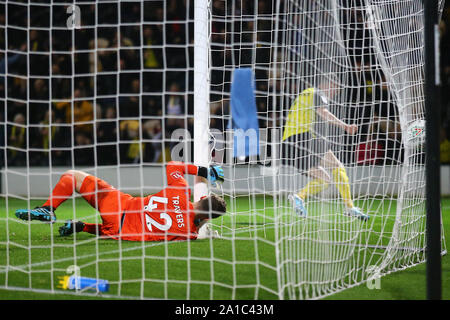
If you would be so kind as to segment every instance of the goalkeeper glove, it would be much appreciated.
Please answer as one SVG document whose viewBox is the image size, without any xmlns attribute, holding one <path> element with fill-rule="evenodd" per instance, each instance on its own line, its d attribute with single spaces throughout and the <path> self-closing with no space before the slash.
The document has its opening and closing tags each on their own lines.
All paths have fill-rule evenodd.
<svg viewBox="0 0 450 320">
<path fill-rule="evenodd" d="M 216 186 L 216 183 L 219 182 L 223 182 L 224 180 L 224 172 L 221 166 L 213 165 L 215 166 L 210 166 L 210 167 L 208 171 L 208 179 L 213 186 Z"/>
</svg>

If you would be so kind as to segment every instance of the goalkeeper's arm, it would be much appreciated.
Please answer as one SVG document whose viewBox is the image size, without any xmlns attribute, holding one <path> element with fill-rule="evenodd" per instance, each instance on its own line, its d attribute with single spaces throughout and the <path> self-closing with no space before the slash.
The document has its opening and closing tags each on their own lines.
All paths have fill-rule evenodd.
<svg viewBox="0 0 450 320">
<path fill-rule="evenodd" d="M 183 176 L 186 174 L 196 175 L 200 177 L 204 178 L 211 182 L 213 185 L 217 182 L 224 182 L 224 174 L 223 170 L 220 166 L 216 165 L 211 166 L 208 168 L 191 164 L 186 164 L 182 162 L 174 161 L 170 161 L 166 167 L 166 172 L 168 179 L 169 184 L 171 184 L 172 179 L 176 179 Z"/>
</svg>

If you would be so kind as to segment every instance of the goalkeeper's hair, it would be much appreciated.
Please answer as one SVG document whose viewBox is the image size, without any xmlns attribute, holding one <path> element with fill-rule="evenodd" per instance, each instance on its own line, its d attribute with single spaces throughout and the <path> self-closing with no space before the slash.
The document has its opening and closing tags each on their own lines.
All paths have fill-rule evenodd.
<svg viewBox="0 0 450 320">
<path fill-rule="evenodd" d="M 198 205 L 197 209 L 198 211 L 197 215 L 205 215 L 204 218 L 216 218 L 221 216 L 226 213 L 226 204 L 225 200 L 221 197 L 214 194 L 206 197 L 198 201 Z"/>
</svg>

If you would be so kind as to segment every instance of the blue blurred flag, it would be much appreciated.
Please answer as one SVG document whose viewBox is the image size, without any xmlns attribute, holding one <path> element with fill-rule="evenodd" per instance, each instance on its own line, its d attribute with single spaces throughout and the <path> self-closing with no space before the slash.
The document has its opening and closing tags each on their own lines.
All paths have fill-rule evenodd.
<svg viewBox="0 0 450 320">
<path fill-rule="evenodd" d="M 234 69 L 232 84 L 231 85 L 231 120 L 228 125 L 228 129 L 233 129 L 234 143 L 233 156 L 239 158 L 259 155 L 259 128 L 256 103 L 254 89 L 255 91 L 255 83 L 252 70 L 249 68 Z"/>
</svg>

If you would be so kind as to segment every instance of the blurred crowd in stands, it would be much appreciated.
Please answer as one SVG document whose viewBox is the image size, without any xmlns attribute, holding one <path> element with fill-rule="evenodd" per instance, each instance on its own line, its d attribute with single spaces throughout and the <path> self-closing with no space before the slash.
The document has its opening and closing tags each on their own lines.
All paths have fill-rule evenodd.
<svg viewBox="0 0 450 320">
<path fill-rule="evenodd" d="M 170 148 L 177 142 L 169 140 L 175 129 L 186 129 L 193 137 L 193 2 L 177 0 L 87 4 L 79 3 L 82 28 L 67 28 L 69 14 L 66 5 L 38 5 L 40 0 L 26 5 L 16 3 L 0 4 L 0 140 L 0 165 L 19 166 L 83 166 L 162 162 L 170 159 Z M 262 18 L 233 25 L 233 42 L 239 44 L 229 50 L 222 50 L 231 40 L 225 33 L 231 26 L 218 20 L 212 25 L 211 48 L 211 127 L 222 131 L 227 124 L 223 115 L 230 111 L 224 98 L 230 89 L 231 69 L 222 66 L 250 65 L 253 60 L 266 68 L 255 68 L 257 103 L 261 127 L 281 126 L 283 114 L 267 112 L 270 103 L 263 93 L 271 92 L 269 76 L 271 53 L 269 44 L 272 38 L 271 1 L 259 1 L 257 9 Z M 361 127 L 357 145 L 345 151 L 349 158 L 345 161 L 360 164 L 380 164 L 401 161 L 402 154 L 401 137 L 396 106 L 389 103 L 389 91 L 385 78 L 364 77 L 358 97 L 363 96 L 369 101 L 379 101 L 380 108 L 355 107 L 351 115 Z M 442 129 L 441 134 L 441 158 L 443 163 L 450 163 L 450 7 L 447 3 L 441 24 Z M 363 41 L 367 41 L 360 11 L 355 10 L 354 21 L 349 21 L 349 51 L 355 65 L 363 71 L 373 58 L 372 54 L 359 49 Z M 235 7 L 242 15 L 255 13 L 254 2 L 243 2 Z M 223 17 L 225 8 L 222 1 L 212 1 L 212 17 Z M 258 30 L 257 35 L 253 32 L 255 22 Z M 259 46 L 255 49 L 255 36 Z M 252 57 L 251 50 L 258 50 Z"/>
</svg>

